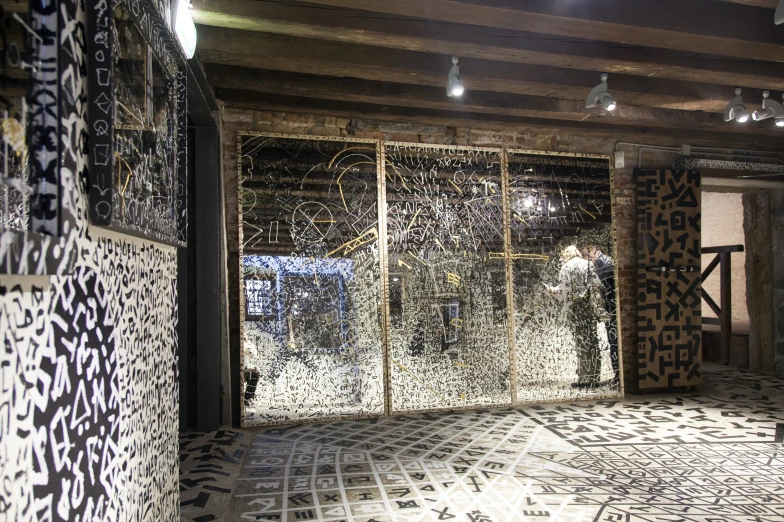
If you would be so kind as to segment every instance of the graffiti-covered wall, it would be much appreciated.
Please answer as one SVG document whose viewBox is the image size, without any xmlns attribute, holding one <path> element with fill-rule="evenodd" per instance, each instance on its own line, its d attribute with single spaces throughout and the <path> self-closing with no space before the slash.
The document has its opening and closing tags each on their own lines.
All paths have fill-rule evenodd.
<svg viewBox="0 0 784 522">
<path fill-rule="evenodd" d="M 40 276 L 0 276 L 0 486 L 0 521 L 75 520 L 159 521 L 178 519 L 178 489 L 177 434 L 178 426 L 176 249 L 95 230 L 88 227 L 86 183 L 88 172 L 85 45 L 85 2 L 58 1 L 62 21 L 60 45 L 68 48 L 73 59 L 60 74 L 63 89 L 72 94 L 61 105 L 61 189 L 75 217 L 75 224 L 63 231 L 64 237 L 46 244 L 51 251 L 37 254 L 57 256 L 68 275 Z M 6 231 L 0 241 L 7 244 Z"/>
</svg>

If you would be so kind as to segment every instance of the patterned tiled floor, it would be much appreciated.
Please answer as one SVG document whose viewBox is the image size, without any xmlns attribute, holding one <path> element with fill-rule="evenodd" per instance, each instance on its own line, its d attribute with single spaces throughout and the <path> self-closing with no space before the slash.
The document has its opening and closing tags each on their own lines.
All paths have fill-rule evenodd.
<svg viewBox="0 0 784 522">
<path fill-rule="evenodd" d="M 180 475 L 180 521 L 206 522 L 221 521 L 228 510 L 233 485 L 238 477 L 245 454 L 248 448 L 248 435 L 242 431 L 221 430 L 213 432 L 181 434 L 179 439 Z"/>
<path fill-rule="evenodd" d="M 224 521 L 258 520 L 393 521 L 423 520 L 506 521 L 520 520 L 541 521 L 784 521 L 784 431 L 776 426 L 784 423 L 784 379 L 715 366 L 707 368 L 704 388 L 696 394 L 636 396 L 625 399 L 556 404 L 477 412 L 419 415 L 264 429 L 255 431 Z"/>
</svg>

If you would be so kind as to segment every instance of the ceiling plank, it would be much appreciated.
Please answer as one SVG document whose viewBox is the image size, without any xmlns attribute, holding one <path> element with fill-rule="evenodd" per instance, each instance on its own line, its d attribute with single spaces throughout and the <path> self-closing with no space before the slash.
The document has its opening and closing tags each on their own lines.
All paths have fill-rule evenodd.
<svg viewBox="0 0 784 522">
<path fill-rule="evenodd" d="M 281 61 L 286 71 L 298 66 L 324 69 L 323 65 L 345 63 L 353 70 L 374 68 L 379 69 L 421 69 L 425 75 L 449 71 L 449 55 L 457 48 L 443 48 L 446 43 L 434 40 L 428 53 L 420 52 L 382 50 L 372 46 L 294 37 L 205 26 L 199 26 L 200 41 L 199 51 L 205 61 L 221 61 L 221 56 L 242 57 L 243 63 L 221 62 L 229 64 L 271 69 L 278 69 L 268 64 Z M 714 85 L 754 87 L 761 89 L 784 89 L 784 73 L 780 76 L 769 67 L 761 66 L 756 70 L 745 67 L 739 72 L 701 68 L 715 66 L 715 62 L 702 62 L 689 66 L 664 65 L 642 62 L 623 62 L 602 58 L 589 58 L 567 55 L 524 51 L 504 54 L 503 59 L 536 66 L 591 71 L 595 73 L 580 79 L 592 78 L 582 83 L 589 89 L 598 82 L 595 71 L 616 72 L 626 76 L 643 76 L 647 78 L 681 80 L 683 85 L 690 82 L 701 83 L 689 94 L 694 95 L 703 90 L 718 92 Z M 461 70 L 467 78 L 480 79 L 484 72 L 470 68 L 479 61 L 486 68 L 493 68 L 490 61 L 500 57 L 488 52 L 478 52 L 482 60 L 461 61 Z M 721 99 L 726 100 L 732 97 L 732 89 L 727 88 Z M 616 86 L 614 74 L 611 78 L 611 87 Z M 773 69 L 784 67 L 770 63 Z M 495 69 L 506 66 L 497 63 Z M 342 73 L 333 74 L 352 76 Z"/>
<path fill-rule="evenodd" d="M 780 0 L 718 0 L 724 2 L 764 8 L 771 9 L 775 9 L 777 6 Z"/>
<path fill-rule="evenodd" d="M 201 10 L 194 10 L 194 18 L 198 23 L 217 27 L 255 31 L 294 37 L 456 56 L 460 57 L 539 65 L 649 77 L 666 78 L 733 86 L 775 88 L 774 83 L 782 84 L 784 69 L 782 64 L 740 61 L 733 58 L 666 52 L 629 46 L 528 33 L 501 30 L 489 31 L 468 25 L 428 24 L 420 20 L 376 18 L 358 15 L 359 11 L 315 9 L 297 4 L 290 5 L 268 4 L 264 2 L 226 1 L 220 3 L 210 3 Z"/>
<path fill-rule="evenodd" d="M 256 93 L 218 88 L 215 96 L 231 107 L 284 112 L 296 112 L 308 114 L 374 120 L 411 123 L 503 131 L 547 133 L 594 138 L 609 138 L 627 141 L 631 140 L 673 146 L 682 143 L 720 147 L 740 147 L 759 150 L 780 151 L 781 137 L 773 133 L 756 135 L 734 133 L 727 126 L 715 132 L 706 131 L 698 132 L 686 129 L 645 127 L 629 125 L 609 125 L 601 123 L 579 122 L 489 114 L 473 114 L 462 112 L 338 101 L 271 94 L 260 96 Z"/>
<path fill-rule="evenodd" d="M 610 113 L 599 108 L 586 109 L 583 102 L 538 96 L 522 96 L 511 94 L 469 90 L 460 98 L 448 98 L 443 87 L 429 87 L 363 80 L 305 75 L 300 74 L 222 66 L 212 66 L 208 74 L 212 86 L 238 91 L 246 91 L 375 104 L 385 104 L 403 107 L 421 107 L 431 109 L 516 116 L 532 118 L 548 118 L 571 121 L 585 121 L 621 125 L 632 125 L 701 130 L 716 130 L 727 126 L 720 115 L 712 113 L 619 105 L 617 110 Z M 738 133 L 767 134 L 771 132 L 770 126 L 749 125 L 737 128 Z"/>
<path fill-rule="evenodd" d="M 784 44 L 759 42 L 676 31 L 546 14 L 524 10 L 527 3 L 517 3 L 518 7 L 514 9 L 472 4 L 450 0 L 309 0 L 310 3 L 328 6 L 358 9 L 401 16 L 411 16 L 444 22 L 463 23 L 502 29 L 520 30 L 567 37 L 572 37 L 690 52 L 713 54 L 719 50 L 723 55 L 753 60 L 782 61 Z"/>
<path fill-rule="evenodd" d="M 229 54 L 219 51 L 208 50 L 201 53 L 202 59 L 213 67 L 219 64 L 226 64 L 256 68 L 263 67 L 272 70 L 336 77 L 372 80 L 383 80 L 404 84 L 430 86 L 442 88 L 444 84 L 444 75 L 428 71 L 387 67 L 380 65 L 360 65 L 354 62 L 341 62 L 276 56 L 260 61 L 256 56 Z M 478 90 L 526 95 L 546 96 L 574 100 L 584 100 L 590 84 L 578 86 L 561 85 L 552 83 L 536 83 L 505 78 L 481 76 L 464 77 L 464 85 L 470 90 Z M 613 93 L 619 103 L 633 105 L 716 112 L 723 112 L 727 100 L 706 99 L 702 100 L 693 98 L 642 94 L 613 88 Z M 754 98 L 762 99 L 761 94 Z"/>
</svg>

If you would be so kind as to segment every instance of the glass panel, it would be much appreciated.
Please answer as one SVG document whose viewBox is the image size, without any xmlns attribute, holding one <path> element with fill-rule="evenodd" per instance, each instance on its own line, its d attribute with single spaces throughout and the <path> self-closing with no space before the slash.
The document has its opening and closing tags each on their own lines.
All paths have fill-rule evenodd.
<svg viewBox="0 0 784 522">
<path fill-rule="evenodd" d="M 505 404 L 511 402 L 504 256 L 500 152 L 461 148 L 447 149 L 415 144 L 386 144 L 386 160 L 389 254 L 391 385 L 393 411 L 400 411 Z"/>
<path fill-rule="evenodd" d="M 381 282 L 378 234 L 378 191 L 375 143 L 241 136 L 242 259 L 246 313 L 243 328 L 244 425 L 276 421 L 350 415 L 379 414 L 384 413 L 384 390 L 381 315 Z"/>
<path fill-rule="evenodd" d="M 178 185 L 176 164 L 177 114 L 176 82 L 170 72 L 166 71 L 122 6 L 115 8 L 116 41 L 113 48 L 115 97 L 115 143 L 114 198 L 112 208 L 114 224 L 158 237 L 177 238 L 177 197 Z"/>
<path fill-rule="evenodd" d="M 617 369 L 617 331 L 609 165 L 608 160 L 545 155 L 509 153 L 510 196 L 518 402 L 560 398 L 592 397 L 617 394 L 619 387 L 613 380 Z"/>
</svg>

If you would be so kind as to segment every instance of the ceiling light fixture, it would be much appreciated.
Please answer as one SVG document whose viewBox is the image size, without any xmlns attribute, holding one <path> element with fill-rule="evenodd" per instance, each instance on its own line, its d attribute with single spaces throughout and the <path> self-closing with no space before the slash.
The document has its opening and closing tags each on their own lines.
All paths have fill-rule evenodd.
<svg viewBox="0 0 784 522">
<path fill-rule="evenodd" d="M 173 29 L 177 39 L 187 59 L 192 59 L 195 53 L 197 38 L 196 28 L 190 12 L 190 0 L 175 0 L 173 3 Z"/>
<path fill-rule="evenodd" d="M 779 102 L 769 99 L 770 92 L 767 90 L 763 92 L 762 109 L 754 112 L 751 117 L 756 121 L 760 121 L 774 117 L 775 117 L 775 125 L 779 127 L 784 127 L 784 106 Z"/>
<path fill-rule="evenodd" d="M 458 57 L 452 56 L 452 63 L 453 65 L 449 72 L 446 89 L 449 97 L 457 96 L 458 97 L 464 93 L 464 88 L 460 78 L 458 62 Z"/>
<path fill-rule="evenodd" d="M 617 103 L 607 90 L 607 83 L 608 73 L 601 73 L 601 83 L 594 88 L 589 94 L 586 100 L 586 108 L 594 108 L 600 102 L 604 109 L 608 111 L 612 111 L 616 109 Z"/>
<path fill-rule="evenodd" d="M 729 102 L 724 112 L 724 121 L 728 122 L 734 120 L 740 123 L 746 123 L 749 119 L 750 115 L 743 103 L 741 94 L 743 90 L 739 87 L 735 87 L 735 91 L 736 97 Z"/>
<path fill-rule="evenodd" d="M 781 0 L 778 5 L 774 17 L 774 22 L 776 25 L 780 25 L 784 23 L 784 0 Z"/>
</svg>

